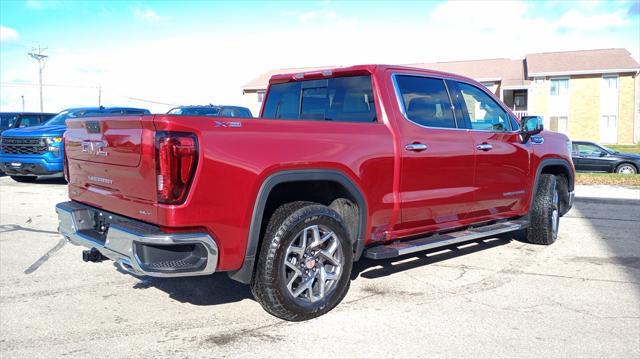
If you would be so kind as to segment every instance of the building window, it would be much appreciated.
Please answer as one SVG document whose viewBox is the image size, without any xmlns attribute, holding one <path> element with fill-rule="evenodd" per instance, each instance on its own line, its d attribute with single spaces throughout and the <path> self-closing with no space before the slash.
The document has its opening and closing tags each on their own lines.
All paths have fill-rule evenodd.
<svg viewBox="0 0 640 359">
<path fill-rule="evenodd" d="M 553 96 L 565 96 L 568 94 L 569 80 L 570 79 L 552 79 L 551 82 L 550 91 L 550 95 Z"/>
<path fill-rule="evenodd" d="M 259 91 L 257 92 L 258 102 L 261 103 L 262 103 L 264 99 L 265 92 L 263 91 Z"/>
<path fill-rule="evenodd" d="M 617 90 L 618 88 L 618 77 L 616 76 L 605 76 L 607 77 L 603 77 L 603 85 L 605 89 L 612 90 Z"/>
<path fill-rule="evenodd" d="M 553 116 L 551 117 L 550 118 L 550 127 L 551 131 L 553 131 L 561 133 L 568 134 L 568 117 L 564 116 Z"/>
</svg>

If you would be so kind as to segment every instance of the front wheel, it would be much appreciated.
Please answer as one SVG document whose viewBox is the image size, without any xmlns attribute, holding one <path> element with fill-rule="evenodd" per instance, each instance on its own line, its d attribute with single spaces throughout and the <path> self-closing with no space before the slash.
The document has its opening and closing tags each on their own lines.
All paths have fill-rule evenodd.
<svg viewBox="0 0 640 359">
<path fill-rule="evenodd" d="M 353 256 L 347 229 L 340 216 L 333 210 L 325 206 L 310 202 L 293 202 L 284 205 L 277 209 L 272 216 L 264 236 L 256 273 L 252 282 L 252 292 L 266 311 L 279 318 L 291 321 L 301 321 L 311 319 L 326 313 L 339 304 L 348 291 Z"/>
<path fill-rule="evenodd" d="M 535 196 L 533 199 L 529 213 L 530 219 L 530 224 L 527 230 L 527 238 L 530 243 L 548 245 L 554 243 L 557 237 L 559 227 L 560 209 L 560 199 L 558 182 L 556 176 L 549 174 L 542 174 L 539 180 Z"/>
<path fill-rule="evenodd" d="M 14 181 L 24 183 L 31 183 L 36 181 L 38 177 L 34 176 L 10 176 Z"/>
<path fill-rule="evenodd" d="M 636 167 L 631 164 L 625 163 L 623 163 L 616 168 L 616 173 L 621 174 L 635 174 L 638 172 L 637 171 Z"/>
</svg>

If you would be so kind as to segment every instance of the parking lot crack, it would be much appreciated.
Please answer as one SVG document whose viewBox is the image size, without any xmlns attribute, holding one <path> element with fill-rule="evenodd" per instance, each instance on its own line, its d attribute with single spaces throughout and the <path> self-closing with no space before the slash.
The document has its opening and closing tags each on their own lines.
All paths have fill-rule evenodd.
<svg viewBox="0 0 640 359">
<path fill-rule="evenodd" d="M 34 272 L 38 269 L 54 254 L 59 250 L 67 243 L 66 239 L 62 238 L 61 238 L 57 244 L 43 255 L 35 262 L 24 271 L 24 274 L 30 274 Z"/>
</svg>

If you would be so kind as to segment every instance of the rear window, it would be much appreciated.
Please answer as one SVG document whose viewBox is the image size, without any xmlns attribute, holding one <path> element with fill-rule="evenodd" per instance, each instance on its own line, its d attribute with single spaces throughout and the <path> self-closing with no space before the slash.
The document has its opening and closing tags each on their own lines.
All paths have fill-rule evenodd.
<svg viewBox="0 0 640 359">
<path fill-rule="evenodd" d="M 274 119 L 306 120 L 320 120 L 346 122 L 375 122 L 377 118 L 370 76 L 354 76 L 350 77 L 343 77 L 276 84 L 271 86 L 267 97 L 263 114 L 263 118 Z"/>
<path fill-rule="evenodd" d="M 236 117 L 247 118 L 251 118 L 252 116 L 249 110 L 244 108 L 236 108 L 230 107 L 228 108 L 223 108 L 220 113 L 221 118 L 222 117 Z"/>
<path fill-rule="evenodd" d="M 169 111 L 168 114 L 177 115 L 202 116 L 217 116 L 220 110 L 218 107 L 194 107 L 188 108 L 175 108 Z"/>
</svg>

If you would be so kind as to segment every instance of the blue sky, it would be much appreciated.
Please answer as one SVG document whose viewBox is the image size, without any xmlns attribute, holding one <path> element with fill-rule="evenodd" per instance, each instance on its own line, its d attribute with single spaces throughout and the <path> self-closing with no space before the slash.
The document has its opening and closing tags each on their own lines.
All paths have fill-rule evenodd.
<svg viewBox="0 0 640 359">
<path fill-rule="evenodd" d="M 36 43 L 46 47 L 50 58 L 45 69 L 45 83 L 67 86 L 45 88 L 45 110 L 56 111 L 68 106 L 92 104 L 96 101 L 97 86 L 102 86 L 104 103 L 144 106 L 161 112 L 167 106 L 132 101 L 130 97 L 141 98 L 169 104 L 223 102 L 243 104 L 241 86 L 263 72 L 274 68 L 371 63 L 408 63 L 502 57 L 519 58 L 527 53 L 595 48 L 626 47 L 637 60 L 640 52 L 640 6 L 638 1 L 578 2 L 514 1 L 492 2 L 439 2 L 289 1 L 283 2 L 139 1 L 20 1 L 2 0 L 0 4 L 0 110 L 16 109 L 21 95 L 25 96 L 26 107 L 35 109 L 37 102 L 33 86 L 16 86 L 21 83 L 37 83 L 37 66 L 26 54 Z"/>
</svg>

